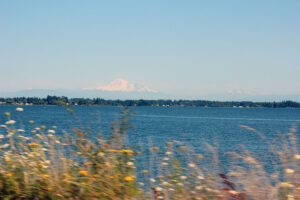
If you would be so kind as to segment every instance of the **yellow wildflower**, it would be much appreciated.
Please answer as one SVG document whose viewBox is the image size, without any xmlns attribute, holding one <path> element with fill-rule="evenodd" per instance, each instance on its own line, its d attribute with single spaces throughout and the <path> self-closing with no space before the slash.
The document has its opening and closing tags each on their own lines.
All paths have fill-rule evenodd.
<svg viewBox="0 0 300 200">
<path fill-rule="evenodd" d="M 65 158 L 60 158 L 60 160 L 64 161 L 68 159 Z"/>
<path fill-rule="evenodd" d="M 28 146 L 32 147 L 33 146 L 39 146 L 39 144 L 34 142 L 33 143 L 29 143 Z"/>
<path fill-rule="evenodd" d="M 136 167 L 135 166 L 131 166 L 132 169 L 136 169 Z"/>
<path fill-rule="evenodd" d="M 84 165 L 92 165 L 94 163 L 90 162 L 85 162 Z"/>
<path fill-rule="evenodd" d="M 7 118 L 8 116 L 9 118 L 10 114 L 9 112 L 5 112 L 4 114 Z"/>
<path fill-rule="evenodd" d="M 88 171 L 82 170 L 78 172 L 80 173 L 79 174 L 87 176 L 88 175 Z"/>
<path fill-rule="evenodd" d="M 128 149 L 124 149 L 119 152 L 123 153 L 127 153 L 131 154 L 134 153 L 132 150 Z"/>
<path fill-rule="evenodd" d="M 51 176 L 48 174 L 43 174 L 42 177 L 45 178 L 49 178 Z"/>
<path fill-rule="evenodd" d="M 14 176 L 13 175 L 13 173 L 10 172 L 5 175 L 8 177 Z"/>
<path fill-rule="evenodd" d="M 134 179 L 134 178 L 130 176 L 128 176 L 124 177 L 124 180 L 127 181 L 133 181 Z"/>
<path fill-rule="evenodd" d="M 13 159 L 7 158 L 5 158 L 6 163 L 7 162 L 9 162 Z"/>
<path fill-rule="evenodd" d="M 119 150 L 111 149 L 106 151 L 110 152 L 119 152 Z"/>
</svg>

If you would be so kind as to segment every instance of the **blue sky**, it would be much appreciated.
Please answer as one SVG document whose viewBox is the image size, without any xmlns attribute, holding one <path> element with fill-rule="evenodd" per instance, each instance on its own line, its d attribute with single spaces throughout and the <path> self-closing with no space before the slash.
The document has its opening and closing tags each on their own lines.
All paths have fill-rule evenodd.
<svg viewBox="0 0 300 200">
<path fill-rule="evenodd" d="M 300 94 L 300 0 L 278 1 L 274 0 L 266 1 L 220 1 L 145 0 L 83 1 L 70 0 L 34 1 L 12 1 L 0 1 L 0 91 L 11 91 L 27 89 L 82 88 L 94 88 L 105 85 L 117 78 L 123 79 L 131 83 L 143 84 L 154 90 L 183 97 L 228 94 L 277 95 Z"/>
</svg>

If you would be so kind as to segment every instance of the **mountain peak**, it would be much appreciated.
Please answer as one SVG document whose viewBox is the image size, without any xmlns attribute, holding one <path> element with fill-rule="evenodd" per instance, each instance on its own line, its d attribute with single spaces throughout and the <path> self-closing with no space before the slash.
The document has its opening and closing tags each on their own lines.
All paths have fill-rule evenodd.
<svg viewBox="0 0 300 200">
<path fill-rule="evenodd" d="M 153 90 L 148 87 L 144 85 L 135 83 L 131 83 L 128 81 L 121 78 L 116 78 L 118 79 L 115 79 L 108 84 L 103 86 L 98 86 L 95 88 L 90 88 L 92 89 L 104 91 L 113 91 L 130 92 L 158 92 L 154 90 Z"/>
</svg>

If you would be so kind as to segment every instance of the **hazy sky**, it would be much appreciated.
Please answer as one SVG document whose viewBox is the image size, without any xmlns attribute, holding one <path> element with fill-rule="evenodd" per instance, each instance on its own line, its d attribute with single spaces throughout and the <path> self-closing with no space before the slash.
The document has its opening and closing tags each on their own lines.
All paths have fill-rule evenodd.
<svg viewBox="0 0 300 200">
<path fill-rule="evenodd" d="M 118 77 L 130 82 L 144 84 L 154 90 L 182 96 L 231 93 L 270 94 L 300 94 L 300 0 L 240 1 L 221 0 L 217 1 L 185 0 L 142 0 L 78 1 L 74 0 L 26 1 L 2 0 L 0 6 L 0 91 L 11 91 L 31 88 L 35 89 L 72 88 L 94 88 L 107 84 Z"/>
</svg>

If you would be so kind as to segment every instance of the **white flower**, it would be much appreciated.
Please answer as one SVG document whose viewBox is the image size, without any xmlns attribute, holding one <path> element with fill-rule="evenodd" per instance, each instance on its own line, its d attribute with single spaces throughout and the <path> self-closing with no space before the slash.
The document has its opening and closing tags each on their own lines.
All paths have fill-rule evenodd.
<svg viewBox="0 0 300 200">
<path fill-rule="evenodd" d="M 166 166 L 169 164 L 165 162 L 162 162 L 161 165 Z"/>
<path fill-rule="evenodd" d="M 4 137 L 5 136 L 1 134 L 0 137 L 0 139 L 3 139 Z"/>
<path fill-rule="evenodd" d="M 49 134 L 48 133 L 48 137 L 50 137 L 50 138 L 54 136 L 55 135 Z"/>
<path fill-rule="evenodd" d="M 160 187 L 155 187 L 156 191 L 160 192 L 160 191 L 164 190 Z"/>
<path fill-rule="evenodd" d="M 14 134 L 13 132 L 9 132 L 6 137 L 9 138 Z"/>
<path fill-rule="evenodd" d="M 150 178 L 150 181 L 154 183 L 157 181 L 153 178 Z"/>
<path fill-rule="evenodd" d="M 24 129 L 19 129 L 16 131 L 21 132 L 25 132 Z"/>
<path fill-rule="evenodd" d="M 34 129 L 39 130 L 41 129 L 38 127 Z"/>
<path fill-rule="evenodd" d="M 55 131 L 50 129 L 49 131 L 48 129 L 48 133 L 53 133 L 54 135 Z"/>
<path fill-rule="evenodd" d="M 294 155 L 294 159 L 299 160 L 300 159 L 300 155 L 299 154 L 295 154 L 297 155 Z"/>
<path fill-rule="evenodd" d="M 164 182 L 161 183 L 166 186 L 170 183 L 164 181 Z"/>
<path fill-rule="evenodd" d="M 184 180 L 188 177 L 185 176 L 180 176 L 180 179 Z"/>
<path fill-rule="evenodd" d="M 195 189 L 198 190 L 202 190 L 203 188 L 203 186 L 196 186 Z"/>
<path fill-rule="evenodd" d="M 166 157 L 162 159 L 165 161 L 168 161 L 170 159 Z"/>
<path fill-rule="evenodd" d="M 194 163 L 190 163 L 187 165 L 191 168 L 195 168 L 196 165 Z"/>
<path fill-rule="evenodd" d="M 293 195 L 287 195 L 286 198 L 287 196 L 287 200 L 294 200 L 295 199 Z"/>
<path fill-rule="evenodd" d="M 280 185 L 281 187 L 290 188 L 294 187 L 295 186 L 288 182 L 282 182 Z"/>
<path fill-rule="evenodd" d="M 135 164 L 132 162 L 127 162 L 127 165 L 132 166 Z"/>
<path fill-rule="evenodd" d="M 171 155 L 173 153 L 169 151 L 168 151 L 164 154 Z"/>
<path fill-rule="evenodd" d="M 1 128 L 7 128 L 7 126 L 5 125 L 0 125 Z"/>
<path fill-rule="evenodd" d="M 23 111 L 24 109 L 20 107 L 18 107 L 17 106 L 16 111 Z"/>
<path fill-rule="evenodd" d="M 229 193 L 233 195 L 235 195 L 239 193 L 233 190 L 230 190 Z"/>
<path fill-rule="evenodd" d="M 199 176 L 196 177 L 200 180 L 203 180 L 204 178 L 204 177 L 199 175 Z"/>
<path fill-rule="evenodd" d="M 9 144 L 4 144 L 0 146 L 0 150 L 1 149 L 9 147 Z"/>
<path fill-rule="evenodd" d="M 144 185 L 144 183 L 140 182 L 138 183 L 142 188 Z"/>
<path fill-rule="evenodd" d="M 292 169 L 285 169 L 285 173 L 290 174 L 294 173 L 294 170 Z"/>
<path fill-rule="evenodd" d="M 60 144 L 60 141 L 56 140 L 56 142 L 55 140 L 56 144 Z"/>
<path fill-rule="evenodd" d="M 13 120 L 8 120 L 10 121 L 6 121 L 6 124 L 10 125 L 15 123 L 17 121 Z"/>
</svg>

